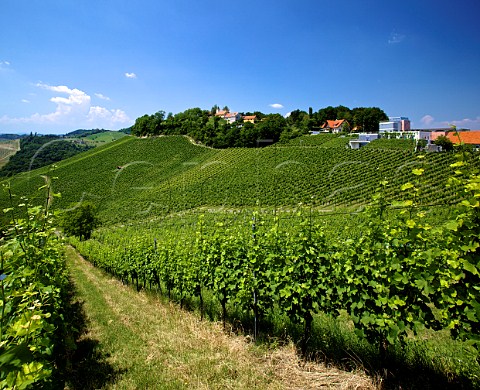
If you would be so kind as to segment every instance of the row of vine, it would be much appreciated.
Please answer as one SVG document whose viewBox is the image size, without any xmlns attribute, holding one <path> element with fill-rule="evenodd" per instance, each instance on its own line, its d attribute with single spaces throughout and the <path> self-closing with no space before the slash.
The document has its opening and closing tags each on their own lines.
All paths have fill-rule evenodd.
<svg viewBox="0 0 480 390">
<path fill-rule="evenodd" d="M 387 205 L 384 195 L 388 182 L 382 182 L 382 189 L 375 195 L 373 205 L 368 211 L 368 222 L 361 236 L 355 240 L 327 241 L 321 227 L 313 225 L 307 214 L 298 228 L 281 229 L 277 223 L 266 227 L 255 213 L 249 233 L 219 223 L 214 227 L 206 227 L 203 216 L 199 218 L 195 237 L 184 236 L 152 242 L 140 240 L 123 247 L 114 242 L 74 241 L 79 250 L 96 265 L 137 286 L 155 284 L 169 295 L 173 294 L 182 302 L 188 297 L 197 297 L 203 306 L 204 291 L 210 291 L 221 305 L 224 321 L 228 304 L 254 316 L 256 324 L 271 310 L 280 310 L 294 322 L 304 324 L 302 347 L 306 351 L 314 314 L 321 312 L 336 316 L 340 310 L 347 310 L 357 333 L 366 337 L 384 353 L 391 344 L 402 343 L 410 332 L 417 332 L 422 329 L 449 329 L 454 338 L 466 340 L 476 347 L 479 340 L 480 303 L 478 297 L 480 282 L 479 248 L 480 244 L 479 220 L 480 176 L 471 169 L 465 159 L 451 165 L 457 171 L 449 185 L 458 190 L 456 199 L 461 199 L 455 209 L 454 217 L 441 226 L 433 226 L 425 222 L 425 213 L 419 207 L 419 190 L 424 172 L 423 168 L 413 169 L 412 174 L 416 179 L 402 185 L 403 200 Z M 396 218 L 385 218 L 385 211 L 391 206 L 401 209 Z"/>
<path fill-rule="evenodd" d="M 27 199 L 21 197 L 19 205 L 2 210 L 12 219 L 11 225 L 3 231 L 0 240 L 0 385 L 1 389 L 21 389 L 42 385 L 53 386 L 58 367 L 58 359 L 68 327 L 66 323 L 66 309 L 68 285 L 68 279 L 61 245 L 56 235 L 53 225 L 53 216 L 48 207 L 51 194 L 46 186 L 46 206 L 30 206 Z M 6 188 L 12 205 L 16 203 L 9 187 Z"/>
</svg>

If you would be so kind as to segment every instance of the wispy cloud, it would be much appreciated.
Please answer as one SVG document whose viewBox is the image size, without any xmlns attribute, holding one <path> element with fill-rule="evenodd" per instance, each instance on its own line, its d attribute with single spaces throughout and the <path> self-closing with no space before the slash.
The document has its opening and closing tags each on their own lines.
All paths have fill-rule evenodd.
<svg viewBox="0 0 480 390">
<path fill-rule="evenodd" d="M 420 120 L 420 125 L 425 128 L 450 128 L 451 126 L 455 126 L 458 128 L 464 128 L 472 130 L 480 130 L 480 115 L 475 118 L 454 119 L 450 120 L 436 120 L 432 115 L 426 114 Z"/>
<path fill-rule="evenodd" d="M 109 97 L 104 95 L 100 93 L 95 93 L 95 96 L 100 99 L 108 101 L 112 100 Z"/>
<path fill-rule="evenodd" d="M 66 86 L 53 86 L 43 83 L 37 83 L 36 87 L 63 95 L 64 96 L 53 96 L 48 100 L 56 105 L 55 111 L 46 114 L 36 113 L 28 117 L 12 118 L 5 115 L 0 118 L 0 123 L 15 124 L 30 124 L 65 125 L 82 127 L 86 125 L 110 128 L 116 125 L 131 123 L 130 119 L 124 111 L 117 109 L 109 109 L 98 106 L 92 106 L 91 101 L 91 97 L 83 91 L 75 88 L 70 88 Z M 30 102 L 24 98 L 23 103 Z"/>
<path fill-rule="evenodd" d="M 125 75 L 126 78 L 132 79 L 136 79 L 137 77 L 137 75 L 136 74 L 132 72 L 133 73 L 126 72 Z"/>
<path fill-rule="evenodd" d="M 10 66 L 10 62 L 8 61 L 0 61 L 0 66 Z"/>
<path fill-rule="evenodd" d="M 433 116 L 426 114 L 428 115 L 423 116 L 420 121 L 421 121 L 422 125 L 423 125 L 427 126 L 432 124 L 434 121 L 434 117 L 431 117 Z"/>
<path fill-rule="evenodd" d="M 388 40 L 388 44 L 397 44 L 403 42 L 406 37 L 406 35 L 398 33 L 394 31 L 390 34 L 390 36 Z"/>
<path fill-rule="evenodd" d="M 30 101 L 26 99 L 21 99 L 21 102 L 24 103 L 30 103 Z"/>
<path fill-rule="evenodd" d="M 269 106 L 275 109 L 281 109 L 285 107 L 281 104 L 277 103 L 272 103 L 274 104 L 269 104 Z"/>
<path fill-rule="evenodd" d="M 467 128 L 473 130 L 480 130 L 480 116 L 475 117 L 477 118 L 466 118 L 459 120 L 454 120 L 441 122 L 443 126 L 441 127 L 449 127 L 453 125 L 457 127 L 458 128 Z"/>
</svg>

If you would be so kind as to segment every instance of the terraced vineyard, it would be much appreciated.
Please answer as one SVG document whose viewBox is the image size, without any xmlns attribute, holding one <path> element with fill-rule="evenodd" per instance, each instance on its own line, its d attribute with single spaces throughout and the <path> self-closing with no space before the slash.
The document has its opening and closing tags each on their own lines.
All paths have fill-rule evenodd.
<svg viewBox="0 0 480 390">
<path fill-rule="evenodd" d="M 289 140 L 284 146 L 323 146 L 327 143 L 339 137 L 339 134 L 324 133 L 326 134 L 321 134 L 313 136 L 309 135 L 306 135 Z"/>
<path fill-rule="evenodd" d="M 365 146 L 365 148 L 386 149 L 400 149 L 408 151 L 413 151 L 415 147 L 415 141 L 407 139 L 387 139 L 381 138 L 371 142 Z"/>
<path fill-rule="evenodd" d="M 348 139 L 329 135 L 317 135 L 319 146 L 275 146 L 257 149 L 236 149 L 216 150 L 194 145 L 185 138 L 177 136 L 142 139 L 127 137 L 61 162 L 56 169 L 54 190 L 63 195 L 56 203 L 56 208 L 67 208 L 83 200 L 90 200 L 99 206 L 102 220 L 111 222 L 161 215 L 166 213 L 205 206 L 235 208 L 251 206 L 290 208 L 302 203 L 319 209 L 356 208 L 369 203 L 380 181 L 387 180 L 386 195 L 389 202 L 401 199 L 400 185 L 416 179 L 411 172 L 413 168 L 424 169 L 425 173 L 418 185 L 420 202 L 426 204 L 446 204 L 453 199 L 454 189 L 445 187 L 453 157 L 449 154 L 427 154 L 421 159 L 407 150 L 363 148 L 359 150 L 350 150 L 344 147 Z M 18 176 L 13 185 L 15 193 L 31 193 L 43 183 L 47 169 L 42 169 Z"/>
</svg>

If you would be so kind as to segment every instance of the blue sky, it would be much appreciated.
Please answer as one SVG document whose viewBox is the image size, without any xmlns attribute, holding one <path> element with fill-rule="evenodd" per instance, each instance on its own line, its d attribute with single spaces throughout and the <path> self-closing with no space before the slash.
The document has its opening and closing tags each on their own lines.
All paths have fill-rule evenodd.
<svg viewBox="0 0 480 390">
<path fill-rule="evenodd" d="M 415 128 L 446 127 L 450 124 L 480 131 L 480 2 L 476 0 L 401 0 L 316 1 L 296 0 L 225 1 L 99 0 L 2 0 L 0 16 L 0 132 L 63 133 L 80 128 L 101 128 L 118 129 L 132 125 L 137 117 L 161 110 L 176 113 L 194 107 L 209 109 L 215 104 L 226 105 L 233 111 L 254 111 L 286 113 L 292 110 L 341 105 L 349 107 L 381 107 L 389 116 L 408 116 Z"/>
</svg>

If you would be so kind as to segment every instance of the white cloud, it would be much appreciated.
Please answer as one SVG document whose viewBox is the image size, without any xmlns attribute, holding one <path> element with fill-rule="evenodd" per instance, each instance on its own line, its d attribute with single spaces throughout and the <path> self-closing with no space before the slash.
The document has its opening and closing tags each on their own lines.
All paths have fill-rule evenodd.
<svg viewBox="0 0 480 390">
<path fill-rule="evenodd" d="M 422 124 L 427 126 L 432 124 L 434 121 L 434 117 L 431 117 L 433 116 L 427 114 L 421 118 L 421 122 Z"/>
<path fill-rule="evenodd" d="M 115 109 L 109 110 L 103 107 L 95 106 L 91 106 L 88 115 L 88 121 L 92 123 L 103 123 L 106 125 L 111 124 L 126 123 L 130 121 L 129 117 L 127 116 L 125 112 L 119 109 Z"/>
<path fill-rule="evenodd" d="M 458 128 L 467 128 L 473 130 L 480 130 L 480 116 L 475 117 L 474 119 L 470 118 L 465 118 L 460 120 L 456 120 L 446 121 L 442 122 L 443 127 L 449 127 L 453 125 L 457 127 Z"/>
<path fill-rule="evenodd" d="M 15 118 L 11 118 L 5 115 L 0 118 L 0 123 L 15 124 L 35 124 L 40 125 L 44 124 L 49 125 L 74 126 L 79 128 L 85 126 L 113 128 L 115 125 L 131 123 L 130 119 L 124 111 L 117 109 L 108 109 L 103 107 L 91 105 L 91 97 L 85 92 L 75 88 L 70 88 L 66 86 L 53 86 L 42 83 L 37 83 L 36 86 L 43 89 L 65 95 L 67 96 L 56 96 L 49 98 L 50 102 L 56 104 L 56 109 L 52 112 L 44 114 L 36 113 L 28 117 Z M 24 98 L 23 102 L 29 102 Z"/>
<path fill-rule="evenodd" d="M 21 99 L 21 102 L 24 103 L 30 103 L 30 101 L 26 99 Z"/>
<path fill-rule="evenodd" d="M 95 93 L 95 96 L 100 99 L 108 101 L 112 100 L 109 97 L 104 95 L 100 93 Z"/>
<path fill-rule="evenodd" d="M 136 74 L 132 72 L 133 73 L 126 72 L 125 75 L 126 78 L 132 79 L 136 79 L 137 77 L 137 75 Z"/>
<path fill-rule="evenodd" d="M 457 119 L 438 121 L 432 116 L 427 114 L 420 119 L 421 126 L 427 128 L 450 128 L 451 126 L 455 126 L 458 128 L 464 128 L 474 130 L 480 130 L 480 115 L 475 118 L 471 118 Z"/>
<path fill-rule="evenodd" d="M 273 103 L 273 104 L 268 105 L 273 108 L 278 109 L 284 108 L 285 107 L 281 104 L 277 103 Z"/>
<path fill-rule="evenodd" d="M 55 112 L 41 115 L 36 113 L 32 116 L 35 122 L 40 121 L 40 123 L 48 122 L 69 123 L 73 123 L 77 121 L 81 121 L 85 116 L 88 113 L 91 101 L 91 97 L 84 92 L 78 89 L 71 89 L 66 86 L 52 86 L 42 83 L 37 83 L 36 86 L 40 88 L 59 93 L 66 94 L 68 97 L 53 97 L 49 100 L 57 105 Z"/>
<path fill-rule="evenodd" d="M 8 61 L 0 61 L 0 66 L 5 65 L 5 66 L 9 66 L 10 64 L 10 62 Z"/>
<path fill-rule="evenodd" d="M 397 33 L 396 32 L 392 32 L 389 37 L 388 42 L 390 44 L 397 44 L 402 42 L 406 37 L 406 35 Z"/>
</svg>

